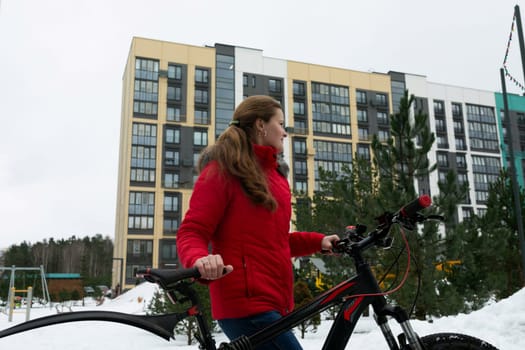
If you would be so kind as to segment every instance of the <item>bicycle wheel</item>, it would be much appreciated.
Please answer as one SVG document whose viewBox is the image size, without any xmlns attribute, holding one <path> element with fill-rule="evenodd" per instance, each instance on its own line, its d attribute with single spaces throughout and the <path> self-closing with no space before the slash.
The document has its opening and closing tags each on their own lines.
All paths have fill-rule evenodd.
<svg viewBox="0 0 525 350">
<path fill-rule="evenodd" d="M 428 335 L 421 338 L 422 343 L 424 344 L 424 348 L 428 350 L 499 350 L 487 342 L 471 336 L 455 333 L 438 333 Z"/>
</svg>

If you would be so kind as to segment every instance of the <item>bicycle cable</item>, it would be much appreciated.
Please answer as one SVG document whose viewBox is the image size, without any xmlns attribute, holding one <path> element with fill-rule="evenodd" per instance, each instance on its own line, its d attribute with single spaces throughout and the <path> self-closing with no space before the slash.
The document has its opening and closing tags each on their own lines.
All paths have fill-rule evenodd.
<svg viewBox="0 0 525 350">
<path fill-rule="evenodd" d="M 374 296 L 384 296 L 392 294 L 398 291 L 405 283 L 409 275 L 411 259 L 411 255 L 408 240 L 404 232 L 403 228 L 400 228 L 401 237 L 402 237 L 405 244 L 405 248 L 407 252 L 407 265 L 402 279 L 398 286 L 393 289 L 379 293 L 369 293 L 357 294 L 351 295 L 345 298 L 367 297 Z"/>
</svg>

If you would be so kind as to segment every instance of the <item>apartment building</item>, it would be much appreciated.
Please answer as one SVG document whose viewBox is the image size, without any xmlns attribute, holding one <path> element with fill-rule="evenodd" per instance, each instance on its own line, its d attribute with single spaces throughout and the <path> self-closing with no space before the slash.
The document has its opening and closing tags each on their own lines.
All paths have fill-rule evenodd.
<svg viewBox="0 0 525 350">
<path fill-rule="evenodd" d="M 274 58 L 264 56 L 262 50 L 221 44 L 202 47 L 142 38 L 133 38 L 123 78 L 121 133 L 115 234 L 114 271 L 119 271 L 119 263 L 123 264 L 122 276 L 113 275 L 113 285 L 120 283 L 124 288 L 135 283 L 135 270 L 147 267 L 174 267 L 177 263 L 175 234 L 187 208 L 192 187 L 197 175 L 194 168 L 201 150 L 213 142 L 228 125 L 235 108 L 247 95 L 270 94 L 283 105 L 288 133 L 284 155 L 290 166 L 290 183 L 292 188 L 312 194 L 316 187 L 319 166 L 329 170 L 338 171 L 345 165 L 351 165 L 354 152 L 370 158 L 370 135 L 377 134 L 385 140 L 389 137 L 388 117 L 391 110 L 390 78 L 388 74 L 370 73 Z"/>
<path fill-rule="evenodd" d="M 121 129 L 115 237 L 113 286 L 119 283 L 124 288 L 132 286 L 136 281 L 135 272 L 144 267 L 175 267 L 177 263 L 176 233 L 187 207 L 196 176 L 195 165 L 202 149 L 212 144 L 228 125 L 235 108 L 245 97 L 257 94 L 269 94 L 282 103 L 288 136 L 285 142 L 284 156 L 290 167 L 289 179 L 292 190 L 303 191 L 311 196 L 318 187 L 318 167 L 335 172 L 351 165 L 354 154 L 371 159 L 370 142 L 374 134 L 385 142 L 390 136 L 390 115 L 398 109 L 400 99 L 405 89 L 416 96 L 416 108 L 429 115 L 429 126 L 436 135 L 436 142 L 429 156 L 431 163 L 438 163 L 438 171 L 425 178 L 418 179 L 417 188 L 420 193 L 438 194 L 437 184 L 450 168 L 458 172 L 458 181 L 470 183 L 469 198 L 458 207 L 458 219 L 483 212 L 488 193 L 488 186 L 497 176 L 506 153 L 501 152 L 504 139 L 501 120 L 502 98 L 493 92 L 431 83 L 423 76 L 397 72 L 372 73 L 263 56 L 263 50 L 222 44 L 211 46 L 197 46 L 135 37 L 132 41 L 123 77 Z M 523 117 L 525 104 L 523 96 L 513 96 L 513 116 Z"/>
</svg>

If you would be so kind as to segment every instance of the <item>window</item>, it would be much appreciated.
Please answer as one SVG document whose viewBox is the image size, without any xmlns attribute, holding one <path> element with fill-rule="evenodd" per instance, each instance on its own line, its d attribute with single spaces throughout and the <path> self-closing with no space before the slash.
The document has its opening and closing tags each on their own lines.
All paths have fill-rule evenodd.
<svg viewBox="0 0 525 350">
<path fill-rule="evenodd" d="M 356 102 L 359 104 L 366 104 L 367 102 L 367 93 L 364 91 L 357 90 L 356 93 Z"/>
<path fill-rule="evenodd" d="M 166 132 L 165 138 L 165 142 L 169 144 L 179 144 L 180 142 L 180 131 L 177 127 L 177 129 L 173 128 L 166 128 L 165 132 Z"/>
<path fill-rule="evenodd" d="M 389 132 L 388 130 L 380 130 L 382 129 L 378 130 L 378 134 L 377 135 L 380 142 L 384 142 L 388 141 L 389 137 L 390 137 Z"/>
<path fill-rule="evenodd" d="M 320 179 L 319 168 L 338 174 L 342 174 L 343 167 L 352 168 L 352 143 L 329 142 L 329 141 L 314 140 L 315 155 L 314 159 L 315 189 L 318 190 L 320 185 L 319 183 Z"/>
<path fill-rule="evenodd" d="M 293 94 L 299 96 L 305 96 L 305 84 L 302 82 L 295 82 L 294 80 L 293 85 Z"/>
<path fill-rule="evenodd" d="M 445 120 L 441 119 L 437 119 L 435 120 L 436 130 L 438 132 L 446 132 L 446 127 Z"/>
<path fill-rule="evenodd" d="M 307 186 L 307 182 L 303 180 L 298 180 L 294 182 L 294 190 L 301 193 L 307 193 L 308 189 Z"/>
<path fill-rule="evenodd" d="M 176 106 L 168 106 L 167 109 L 167 120 L 170 121 L 180 122 L 181 120 L 181 108 Z"/>
<path fill-rule="evenodd" d="M 165 152 L 164 161 L 164 165 L 169 166 L 179 166 L 180 162 L 179 152 L 180 151 L 176 150 L 167 149 Z"/>
<path fill-rule="evenodd" d="M 208 69 L 204 69 L 196 68 L 195 71 L 195 82 L 197 83 L 208 84 L 209 82 L 209 73 Z"/>
<path fill-rule="evenodd" d="M 198 124 L 209 124 L 210 120 L 209 121 L 208 110 L 200 109 L 196 109 L 195 112 L 195 123 Z"/>
<path fill-rule="evenodd" d="M 294 154 L 306 155 L 306 141 L 303 139 L 299 139 L 295 138 L 293 141 L 293 150 Z"/>
<path fill-rule="evenodd" d="M 130 182 L 144 182 L 155 183 L 156 156 L 156 135 L 157 129 L 156 125 L 137 123 L 133 123 L 132 132 L 131 162 L 130 173 Z"/>
<path fill-rule="evenodd" d="M 208 104 L 208 91 L 206 90 L 199 89 L 195 89 L 195 103 L 198 104 Z"/>
<path fill-rule="evenodd" d="M 446 153 L 438 153 L 437 156 L 437 162 L 440 167 L 448 167 L 448 157 Z"/>
<path fill-rule="evenodd" d="M 169 64 L 168 67 L 168 79 L 182 80 L 182 66 L 178 65 Z"/>
<path fill-rule="evenodd" d="M 170 86 L 169 84 L 167 91 L 167 99 L 173 101 L 181 101 L 182 99 L 182 92 L 181 87 L 177 86 Z"/>
<path fill-rule="evenodd" d="M 358 128 L 358 134 L 359 140 L 365 140 L 365 141 L 369 139 L 368 129 L 366 128 Z"/>
<path fill-rule="evenodd" d="M 294 163 L 294 174 L 299 175 L 307 175 L 307 170 L 308 172 L 307 165 L 307 161 L 305 160 L 296 160 Z"/>
<path fill-rule="evenodd" d="M 312 101 L 313 131 L 318 133 L 344 135 L 351 136 L 350 121 L 350 110 L 348 92 L 348 87 L 331 85 L 319 83 L 312 83 Z"/>
<path fill-rule="evenodd" d="M 305 104 L 304 102 L 294 101 L 293 103 L 294 111 L 294 115 L 305 115 Z"/>
<path fill-rule="evenodd" d="M 164 198 L 164 212 L 176 212 L 180 210 L 179 205 L 179 197 L 178 195 L 166 194 Z"/>
<path fill-rule="evenodd" d="M 456 163 L 458 168 L 462 168 L 463 169 L 467 167 L 465 154 L 456 154 Z"/>
<path fill-rule="evenodd" d="M 462 115 L 462 107 L 460 103 L 455 103 L 453 102 L 451 106 L 452 106 L 452 113 L 453 117 L 461 117 Z"/>
<path fill-rule="evenodd" d="M 368 145 L 358 144 L 357 147 L 357 156 L 363 159 L 370 160 L 370 150 Z"/>
<path fill-rule="evenodd" d="M 133 191 L 129 193 L 128 222 L 128 229 L 143 230 L 153 230 L 154 203 L 154 198 L 155 194 L 151 192 L 133 192 Z"/>
<path fill-rule="evenodd" d="M 280 93 L 281 91 L 281 80 L 271 79 L 269 79 L 269 91 L 271 92 L 275 92 Z"/>
<path fill-rule="evenodd" d="M 180 194 L 178 193 L 166 192 L 164 195 L 163 212 L 164 216 L 163 229 L 163 234 L 175 234 L 179 224 L 180 220 Z"/>
<path fill-rule="evenodd" d="M 376 101 L 377 105 L 382 106 L 386 106 L 387 104 L 387 98 L 386 94 L 377 93 L 376 96 Z"/>
<path fill-rule="evenodd" d="M 433 103 L 434 109 L 434 113 L 437 114 L 443 115 L 444 113 L 444 101 L 438 100 L 434 100 Z"/>
<path fill-rule="evenodd" d="M 377 114 L 377 118 L 378 124 L 383 124 L 385 125 L 389 124 L 388 118 L 388 114 L 385 112 L 378 111 Z"/>
<path fill-rule="evenodd" d="M 177 266 L 177 254 L 176 241 L 173 239 L 161 239 L 159 242 L 159 268 L 173 268 Z"/>
<path fill-rule="evenodd" d="M 175 172 L 171 172 L 167 171 L 164 174 L 164 179 L 163 181 L 164 187 L 169 188 L 178 188 L 179 186 L 179 174 Z"/>
<path fill-rule="evenodd" d="M 158 109 L 158 80 L 159 62 L 155 60 L 137 58 L 135 62 L 134 102 L 133 108 L 134 116 L 156 118 Z"/>
<path fill-rule="evenodd" d="M 207 146 L 208 143 L 207 132 L 206 130 L 194 130 L 194 146 Z"/>
<path fill-rule="evenodd" d="M 365 109 L 358 109 L 357 112 L 357 120 L 360 122 L 368 122 L 368 111 Z"/>
</svg>

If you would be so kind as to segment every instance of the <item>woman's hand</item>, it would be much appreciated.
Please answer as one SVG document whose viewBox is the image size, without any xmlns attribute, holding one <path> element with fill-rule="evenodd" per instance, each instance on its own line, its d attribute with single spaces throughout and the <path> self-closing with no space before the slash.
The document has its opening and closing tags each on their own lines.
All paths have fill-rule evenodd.
<svg viewBox="0 0 525 350">
<path fill-rule="evenodd" d="M 336 242 L 340 240 L 340 238 L 336 235 L 328 235 L 323 238 L 321 244 L 321 252 L 325 254 L 332 254 L 333 244 Z"/>
<path fill-rule="evenodd" d="M 211 254 L 200 258 L 195 261 L 194 266 L 198 269 L 202 279 L 213 280 L 223 277 L 226 274 L 234 270 L 232 265 L 224 265 L 221 255 L 217 254 Z"/>
</svg>

